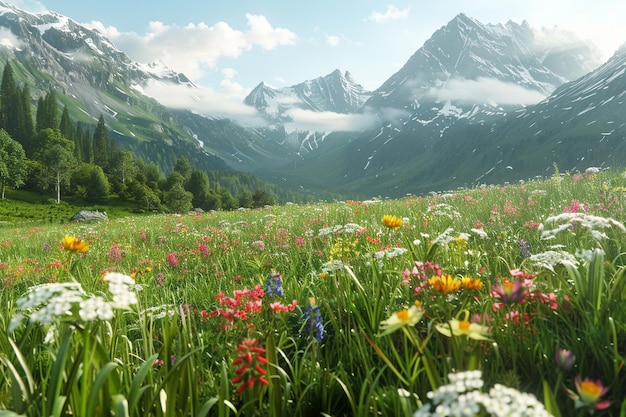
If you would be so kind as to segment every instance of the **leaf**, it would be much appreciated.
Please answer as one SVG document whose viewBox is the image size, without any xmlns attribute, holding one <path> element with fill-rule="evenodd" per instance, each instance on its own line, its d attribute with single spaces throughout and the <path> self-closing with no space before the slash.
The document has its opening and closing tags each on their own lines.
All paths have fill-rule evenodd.
<svg viewBox="0 0 626 417">
<path fill-rule="evenodd" d="M 562 417 L 555 397 L 547 381 L 545 379 L 543 382 L 543 387 L 544 405 L 546 409 L 552 416 L 557 417 Z"/>
<path fill-rule="evenodd" d="M 94 382 L 89 389 L 89 394 L 87 406 L 87 415 L 92 416 L 96 415 L 95 411 L 97 406 L 102 404 L 99 404 L 99 395 L 101 390 L 110 374 L 116 369 L 118 365 L 113 362 L 108 362 L 100 371 L 97 376 Z"/>
</svg>

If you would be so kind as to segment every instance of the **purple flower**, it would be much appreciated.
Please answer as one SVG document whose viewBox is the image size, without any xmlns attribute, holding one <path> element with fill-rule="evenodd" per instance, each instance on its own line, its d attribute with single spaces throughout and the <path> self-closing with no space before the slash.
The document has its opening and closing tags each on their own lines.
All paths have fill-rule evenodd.
<svg viewBox="0 0 626 417">
<path fill-rule="evenodd" d="M 529 242 L 525 240 L 520 240 L 517 242 L 519 249 L 521 258 L 528 258 L 532 255 L 531 251 L 531 247 Z"/>
<path fill-rule="evenodd" d="M 163 273 L 160 272 L 156 274 L 155 279 L 158 285 L 162 287 L 164 286 L 165 279 Z"/>
<path fill-rule="evenodd" d="M 555 361 L 558 369 L 565 372 L 569 371 L 573 367 L 576 357 L 570 350 L 558 348 L 556 352 L 555 357 Z"/>
</svg>

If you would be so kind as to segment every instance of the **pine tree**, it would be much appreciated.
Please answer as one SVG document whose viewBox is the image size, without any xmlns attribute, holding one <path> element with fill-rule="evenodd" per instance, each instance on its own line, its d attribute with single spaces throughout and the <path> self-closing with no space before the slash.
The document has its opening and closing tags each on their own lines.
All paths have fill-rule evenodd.
<svg viewBox="0 0 626 417">
<path fill-rule="evenodd" d="M 58 111 L 58 107 L 57 103 L 56 94 L 54 90 L 50 90 L 46 96 L 44 100 L 46 117 L 48 124 L 47 128 L 57 129 L 59 126 Z"/>
<path fill-rule="evenodd" d="M 51 90 L 44 97 L 39 99 L 37 104 L 36 127 L 37 132 L 48 128 L 55 129 L 59 128 L 59 122 L 57 114 L 58 109 L 55 91 Z"/>
<path fill-rule="evenodd" d="M 37 133 L 47 128 L 49 124 L 47 120 L 47 115 L 45 109 L 45 102 L 43 97 L 40 97 L 37 102 L 36 119 L 36 123 L 35 128 Z"/>
<path fill-rule="evenodd" d="M 18 114 L 20 109 L 18 91 L 15 82 L 13 72 L 11 65 L 7 63 L 4 68 L 1 85 L 0 86 L 0 127 L 4 128 L 9 135 L 13 138 L 19 137 L 19 118 Z"/>
<path fill-rule="evenodd" d="M 71 140 L 74 140 L 74 131 L 67 106 L 66 104 L 63 109 L 62 115 L 60 120 L 59 129 L 63 135 L 65 137 Z"/>
<path fill-rule="evenodd" d="M 105 124 L 103 115 L 101 114 L 93 136 L 93 160 L 94 164 L 98 165 L 104 168 L 108 165 L 108 144 L 107 130 Z"/>
<path fill-rule="evenodd" d="M 74 154 L 76 158 L 79 162 L 88 162 L 84 160 L 83 137 L 83 131 L 82 124 L 79 120 L 76 124 L 76 128 L 73 135 L 74 139 L 75 146 L 74 150 Z"/>
<path fill-rule="evenodd" d="M 34 127 L 31 108 L 31 96 L 29 86 L 25 84 L 19 95 L 20 111 L 20 127 L 19 125 L 20 135 L 14 139 L 16 139 L 23 145 L 24 149 L 27 149 L 30 141 L 35 132 L 34 131 Z"/>
<path fill-rule="evenodd" d="M 93 163 L 93 145 L 91 135 L 89 128 L 85 128 L 83 131 L 82 140 L 83 145 L 82 147 L 83 151 L 83 155 L 82 160 L 86 163 Z"/>
</svg>

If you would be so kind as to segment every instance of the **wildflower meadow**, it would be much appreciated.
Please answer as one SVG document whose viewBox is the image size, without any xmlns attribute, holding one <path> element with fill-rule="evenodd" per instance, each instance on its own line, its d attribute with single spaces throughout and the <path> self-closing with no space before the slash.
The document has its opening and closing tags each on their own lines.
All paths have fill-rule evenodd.
<svg viewBox="0 0 626 417">
<path fill-rule="evenodd" d="M 626 174 L 616 170 L 590 170 L 502 186 L 487 186 L 399 199 L 280 205 L 252 210 L 113 218 L 103 223 L 0 225 L 0 304 L 0 417 L 9 416 L 407 416 L 626 416 L 626 232 L 625 221 Z"/>
</svg>

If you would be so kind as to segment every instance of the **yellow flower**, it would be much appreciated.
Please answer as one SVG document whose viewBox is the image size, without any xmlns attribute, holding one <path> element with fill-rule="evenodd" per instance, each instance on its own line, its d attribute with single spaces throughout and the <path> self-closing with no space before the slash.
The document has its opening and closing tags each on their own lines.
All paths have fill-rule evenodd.
<svg viewBox="0 0 626 417">
<path fill-rule="evenodd" d="M 455 243 L 459 249 L 464 249 L 467 245 L 467 241 L 464 237 L 460 236 L 454 238 Z"/>
<path fill-rule="evenodd" d="M 451 319 L 447 324 L 437 324 L 436 327 L 438 331 L 446 336 L 451 337 L 451 335 L 458 336 L 466 336 L 472 339 L 479 340 L 488 340 L 489 328 L 488 326 L 481 325 L 477 323 L 471 323 L 466 320 Z"/>
<path fill-rule="evenodd" d="M 413 326 L 418 323 L 424 314 L 424 309 L 420 306 L 414 305 L 407 309 L 406 308 L 392 314 L 388 319 L 381 322 L 380 324 L 381 336 L 389 334 L 405 326 Z"/>
<path fill-rule="evenodd" d="M 470 277 L 462 277 L 461 282 L 463 287 L 469 290 L 478 290 L 482 289 L 483 285 L 482 281 L 479 279 L 474 278 Z"/>
<path fill-rule="evenodd" d="M 390 228 L 392 228 L 396 230 L 400 228 L 403 224 L 403 220 L 400 218 L 394 215 L 384 215 L 382 221 L 384 225 Z"/>
<path fill-rule="evenodd" d="M 86 252 L 89 248 L 86 242 L 70 235 L 66 235 L 62 240 L 62 242 L 64 249 L 76 253 L 82 253 Z"/>
<path fill-rule="evenodd" d="M 458 291 L 461 285 L 461 280 L 449 274 L 444 274 L 441 276 L 435 276 L 429 279 L 429 284 L 438 292 L 445 294 Z"/>
</svg>

